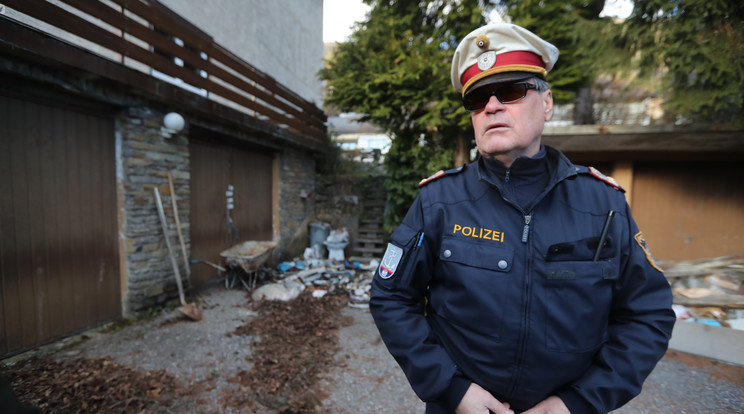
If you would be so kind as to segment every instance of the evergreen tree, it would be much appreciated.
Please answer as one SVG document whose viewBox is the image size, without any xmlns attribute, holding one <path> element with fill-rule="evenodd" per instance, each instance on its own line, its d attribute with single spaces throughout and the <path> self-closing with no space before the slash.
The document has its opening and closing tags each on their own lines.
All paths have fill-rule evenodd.
<svg viewBox="0 0 744 414">
<path fill-rule="evenodd" d="M 635 63 L 643 75 L 661 77 L 661 91 L 666 100 L 667 107 L 682 116 L 689 122 L 696 122 L 744 125 L 744 3 L 738 0 L 635 0 L 633 12 L 626 25 L 624 37 L 628 49 L 637 53 Z"/>
<path fill-rule="evenodd" d="M 503 0 L 502 4 L 512 22 L 528 29 L 557 46 L 560 51 L 560 57 L 554 68 L 548 76 L 556 103 L 574 103 L 574 124 L 595 124 L 593 116 L 591 87 L 597 75 L 617 70 L 617 66 L 623 66 L 630 57 L 628 52 L 614 46 L 615 40 L 620 32 L 619 27 L 609 18 L 601 18 L 600 14 L 604 8 L 605 0 L 570 0 L 566 1 L 534 0 Z"/>
<path fill-rule="evenodd" d="M 416 195 L 418 181 L 440 169 L 453 167 L 456 163 L 467 162 L 473 134 L 468 113 L 462 108 L 460 97 L 451 86 L 450 71 L 452 55 L 461 38 L 486 22 L 483 9 L 486 5 L 477 0 L 390 1 L 364 0 L 372 7 L 365 22 L 359 24 L 348 42 L 338 44 L 334 55 L 320 75 L 327 83 L 326 104 L 342 111 L 361 113 L 362 120 L 377 125 L 393 137 L 392 147 L 386 157 L 388 206 L 385 222 L 388 231 L 399 223 Z"/>
</svg>

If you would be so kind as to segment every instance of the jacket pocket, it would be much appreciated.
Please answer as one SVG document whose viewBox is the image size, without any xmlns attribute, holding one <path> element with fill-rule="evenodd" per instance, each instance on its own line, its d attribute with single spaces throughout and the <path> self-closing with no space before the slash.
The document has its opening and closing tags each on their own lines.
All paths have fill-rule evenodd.
<svg viewBox="0 0 744 414">
<path fill-rule="evenodd" d="M 499 272 L 506 272 L 510 271 L 513 265 L 514 250 L 500 245 L 483 242 L 469 242 L 454 238 L 443 238 L 439 252 L 439 260 L 446 262 L 456 263 L 464 265 L 468 267 L 489 270 Z"/>
<path fill-rule="evenodd" d="M 492 337 L 498 337 L 505 318 L 510 316 L 514 292 L 520 292 L 512 286 L 517 283 L 510 272 L 513 267 L 514 250 L 494 243 L 472 242 L 444 237 L 438 251 L 438 261 L 435 279 L 431 285 L 430 304 L 437 314 L 451 323 L 469 331 L 488 335 Z"/>
<path fill-rule="evenodd" d="M 608 262 L 596 262 L 586 261 L 570 262 L 567 261 L 549 264 L 545 272 L 544 286 L 546 318 L 546 345 L 548 350 L 562 352 L 585 352 L 594 350 L 604 342 L 612 303 L 612 281 L 617 278 L 618 270 Z"/>
</svg>

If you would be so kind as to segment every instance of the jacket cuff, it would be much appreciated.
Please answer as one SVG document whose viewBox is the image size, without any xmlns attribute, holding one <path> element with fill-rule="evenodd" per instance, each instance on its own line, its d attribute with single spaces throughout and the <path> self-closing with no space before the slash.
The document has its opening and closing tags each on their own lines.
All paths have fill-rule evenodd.
<svg viewBox="0 0 744 414">
<path fill-rule="evenodd" d="M 557 393 L 557 396 L 562 400 L 569 410 L 571 414 L 576 414 L 593 413 L 597 412 L 596 408 L 594 407 L 581 397 L 578 392 L 572 389 L 566 389 L 568 390 L 563 390 Z"/>
<path fill-rule="evenodd" d="M 451 411 L 454 412 L 464 396 L 471 384 L 470 380 L 466 378 L 458 376 L 454 376 L 449 386 L 440 401 Z"/>
</svg>

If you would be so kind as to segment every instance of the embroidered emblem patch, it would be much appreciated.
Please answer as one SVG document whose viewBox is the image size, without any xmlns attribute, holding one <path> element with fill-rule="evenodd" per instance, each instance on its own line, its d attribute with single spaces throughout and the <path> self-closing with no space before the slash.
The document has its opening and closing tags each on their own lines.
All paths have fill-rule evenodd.
<svg viewBox="0 0 744 414">
<path fill-rule="evenodd" d="M 390 243 L 389 242 L 386 251 L 382 259 L 379 267 L 378 272 L 381 278 L 386 279 L 391 278 L 394 274 L 402 258 L 403 254 L 403 249 Z"/>
<path fill-rule="evenodd" d="M 496 63 L 497 56 L 495 51 L 488 51 L 478 56 L 477 62 L 478 68 L 482 71 L 489 69 Z"/>
<path fill-rule="evenodd" d="M 663 273 L 663 270 L 656 264 L 655 260 L 651 254 L 644 237 L 643 233 L 639 232 L 633 237 L 636 241 L 643 250 L 649 263 L 658 271 Z"/>
</svg>

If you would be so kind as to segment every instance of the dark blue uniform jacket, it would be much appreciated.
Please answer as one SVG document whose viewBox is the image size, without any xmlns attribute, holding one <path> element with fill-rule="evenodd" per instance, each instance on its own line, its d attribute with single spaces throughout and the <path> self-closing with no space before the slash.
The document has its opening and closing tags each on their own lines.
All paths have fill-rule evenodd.
<svg viewBox="0 0 744 414">
<path fill-rule="evenodd" d="M 393 232 L 391 245 L 374 277 L 370 308 L 384 342 L 402 368 L 416 394 L 427 403 L 427 412 L 453 412 L 472 381 L 478 384 L 518 412 L 531 407 L 551 395 L 559 395 L 573 413 L 606 412 L 621 406 L 639 393 L 644 380 L 665 352 L 675 318 L 671 308 L 671 288 L 652 258 L 631 214 L 622 191 L 592 174 L 588 168 L 572 164 L 561 152 L 546 146 L 550 176 L 548 187 L 537 196 L 528 212 L 507 197 L 503 181 L 490 179 L 481 161 L 451 172 L 423 186 L 402 224 Z M 592 261 L 609 211 L 615 212 L 597 261 Z"/>
</svg>

